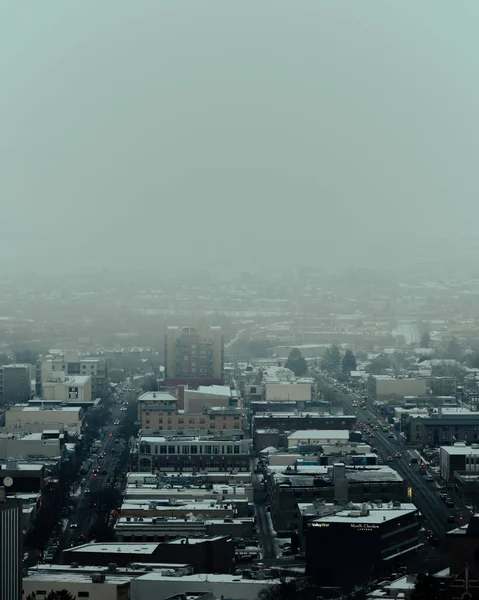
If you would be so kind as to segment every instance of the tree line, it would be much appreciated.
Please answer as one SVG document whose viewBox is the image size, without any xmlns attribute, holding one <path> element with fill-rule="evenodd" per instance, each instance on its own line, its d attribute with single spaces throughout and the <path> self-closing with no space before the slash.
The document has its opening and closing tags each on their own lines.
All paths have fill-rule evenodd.
<svg viewBox="0 0 479 600">
<path fill-rule="evenodd" d="M 327 348 L 324 356 L 321 362 L 321 369 L 330 372 L 336 373 L 341 372 L 346 375 L 350 375 L 351 371 L 355 371 L 357 367 L 357 363 L 356 358 L 352 350 L 348 349 L 342 355 L 338 346 L 335 345 Z M 301 352 L 298 348 L 293 348 L 290 353 L 286 362 L 285 366 L 295 373 L 296 376 L 300 377 L 306 374 L 308 370 L 307 362 Z"/>
</svg>

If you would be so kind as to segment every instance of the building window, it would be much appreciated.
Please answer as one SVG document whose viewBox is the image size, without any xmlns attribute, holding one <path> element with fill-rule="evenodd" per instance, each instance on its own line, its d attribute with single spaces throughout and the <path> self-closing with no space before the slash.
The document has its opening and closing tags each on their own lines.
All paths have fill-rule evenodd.
<svg viewBox="0 0 479 600">
<path fill-rule="evenodd" d="M 167 446 L 165 445 L 161 445 L 160 448 L 160 454 L 167 454 Z"/>
<path fill-rule="evenodd" d="M 204 418 L 200 418 L 200 424 L 204 424 L 205 423 L 205 419 Z"/>
<path fill-rule="evenodd" d="M 89 592 L 85 591 L 79 591 L 78 594 L 78 598 L 89 598 L 90 595 Z"/>
<path fill-rule="evenodd" d="M 195 424 L 195 418 L 189 418 L 189 423 L 191 424 Z"/>
<path fill-rule="evenodd" d="M 184 419 L 182 418 L 181 417 L 178 421 L 179 424 L 183 424 L 184 423 Z"/>
<path fill-rule="evenodd" d="M 234 416 L 234 420 L 239 420 L 239 416 L 235 415 L 237 416 Z"/>
<path fill-rule="evenodd" d="M 196 445 L 192 445 L 190 449 L 190 454 L 197 454 L 198 452 L 198 447 Z"/>
<path fill-rule="evenodd" d="M 234 448 L 234 454 L 240 454 L 240 449 L 239 445 L 235 445 Z"/>
<path fill-rule="evenodd" d="M 205 445 L 205 454 L 211 454 L 212 452 L 212 446 L 210 445 Z"/>
<path fill-rule="evenodd" d="M 168 448 L 168 453 L 169 455 L 174 454 L 176 454 L 175 447 L 174 445 L 169 445 Z"/>
<path fill-rule="evenodd" d="M 189 449 L 190 451 L 189 445 L 184 445 L 183 448 L 183 454 L 185 454 L 185 455 L 190 453 Z"/>
<path fill-rule="evenodd" d="M 233 452 L 233 447 L 230 445 L 228 445 L 227 448 L 227 454 L 232 454 Z"/>
<path fill-rule="evenodd" d="M 215 446 L 212 447 L 213 451 L 213 454 L 219 454 L 219 447 L 215 445 Z"/>
</svg>

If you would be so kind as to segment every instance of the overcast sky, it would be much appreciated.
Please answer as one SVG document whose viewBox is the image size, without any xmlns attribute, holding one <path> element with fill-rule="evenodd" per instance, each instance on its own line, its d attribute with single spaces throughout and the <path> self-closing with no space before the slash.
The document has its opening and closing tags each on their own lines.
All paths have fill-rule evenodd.
<svg viewBox="0 0 479 600">
<path fill-rule="evenodd" d="M 471 245 L 478 229 L 479 63 L 479 1 L 454 2 L 437 0 L 358 1 L 164 0 L 3 0 L 0 4 L 0 169 L 1 219 L 0 254 L 4 265 L 66 270 L 92 264 L 103 267 L 210 268 L 232 264 L 240 270 L 263 265 L 318 263 L 386 265 L 398 256 L 405 260 L 436 247 L 447 253 L 449 239 Z"/>
</svg>

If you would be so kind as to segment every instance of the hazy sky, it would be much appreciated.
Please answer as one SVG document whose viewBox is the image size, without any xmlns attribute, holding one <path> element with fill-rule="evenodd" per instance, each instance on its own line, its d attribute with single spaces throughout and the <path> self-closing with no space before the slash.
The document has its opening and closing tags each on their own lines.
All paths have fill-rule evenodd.
<svg viewBox="0 0 479 600">
<path fill-rule="evenodd" d="M 86 265 L 165 268 L 226 266 L 232 260 L 235 267 L 288 263 L 387 264 L 392 256 L 413 257 L 431 243 L 447 252 L 449 236 L 468 241 L 476 235 L 479 212 L 478 176 L 479 114 L 479 1 L 434 0 L 265 1 L 151 0 L 3 0 L 0 4 L 0 192 L 2 201 L 0 247 L 3 264 L 62 270 Z"/>
</svg>

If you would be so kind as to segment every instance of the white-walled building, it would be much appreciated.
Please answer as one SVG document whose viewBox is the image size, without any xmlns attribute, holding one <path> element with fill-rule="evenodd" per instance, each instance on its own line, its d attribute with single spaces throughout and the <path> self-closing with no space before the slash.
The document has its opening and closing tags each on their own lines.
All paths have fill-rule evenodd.
<svg viewBox="0 0 479 600">
<path fill-rule="evenodd" d="M 94 399 L 101 396 L 106 393 L 108 385 L 108 375 L 107 362 L 104 357 L 92 357 L 83 355 L 76 351 L 61 351 L 51 350 L 37 366 L 37 394 L 41 396 L 44 383 L 56 378 L 79 375 L 83 376 L 87 376 L 91 377 L 92 396 Z"/>
<path fill-rule="evenodd" d="M 265 384 L 265 397 L 266 401 L 283 402 L 306 402 L 311 400 L 312 386 L 310 382 L 305 380 L 306 381 L 289 382 L 285 381 L 279 382 L 270 382 Z"/>
<path fill-rule="evenodd" d="M 48 407 L 44 406 L 33 406 L 22 404 L 18 404 L 8 408 L 5 413 L 5 428 L 11 429 L 16 428 L 26 431 L 38 431 L 45 428 L 50 429 L 68 430 L 73 433 L 80 433 L 83 416 L 83 410 L 81 407 L 69 406 Z"/>
<path fill-rule="evenodd" d="M 18 435 L 17 434 L 0 434 L 0 460 L 13 459 L 18 459 L 31 457 L 52 458 L 60 458 L 62 454 L 61 440 L 58 438 L 47 438 L 41 433 L 35 433 L 23 435 Z"/>
<path fill-rule="evenodd" d="M 376 400 L 386 400 L 390 399 L 395 400 L 403 398 L 407 396 L 422 396 L 426 395 L 427 388 L 425 379 L 403 378 L 398 378 L 387 375 L 370 375 L 368 379 L 368 393 Z"/>
<path fill-rule="evenodd" d="M 193 589 L 197 594 L 201 593 L 210 592 L 214 598 L 227 598 L 231 600 L 248 600 L 257 598 L 260 591 L 278 583 L 278 580 L 269 579 L 257 580 L 249 579 L 227 574 L 207 574 L 201 573 L 181 576 L 169 575 L 157 572 L 152 572 L 132 580 L 131 585 L 132 600 L 166 600 L 178 594 L 183 594 L 187 597 L 194 597 L 192 593 Z"/>
<path fill-rule="evenodd" d="M 229 407 L 232 394 L 231 389 L 227 386 L 211 385 L 213 386 L 199 386 L 197 390 L 184 389 L 184 407 L 185 413 L 200 413 L 205 409 L 216 407 Z"/>
<path fill-rule="evenodd" d="M 106 574 L 104 570 L 87 574 L 78 569 L 71 569 L 65 572 L 51 571 L 44 569 L 45 565 L 39 565 L 36 569 L 29 570 L 23 578 L 23 600 L 27 598 L 29 594 L 36 593 L 38 599 L 44 598 L 52 591 L 67 590 L 75 599 L 88 598 L 88 600 L 130 600 L 130 586 L 131 576 L 120 575 L 113 572 Z M 40 595 L 39 590 L 46 593 Z"/>
<path fill-rule="evenodd" d="M 76 375 L 74 376 L 61 376 L 57 378 L 52 377 L 50 381 L 45 381 L 42 386 L 43 390 L 43 400 L 46 402 L 54 402 L 72 404 L 72 405 L 92 403 L 92 399 L 91 376 Z"/>
<path fill-rule="evenodd" d="M 349 441 L 349 430 L 298 430 L 288 436 L 288 448 L 295 447 L 299 445 L 319 445 L 344 444 Z"/>
</svg>

